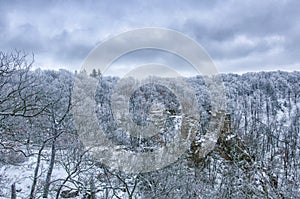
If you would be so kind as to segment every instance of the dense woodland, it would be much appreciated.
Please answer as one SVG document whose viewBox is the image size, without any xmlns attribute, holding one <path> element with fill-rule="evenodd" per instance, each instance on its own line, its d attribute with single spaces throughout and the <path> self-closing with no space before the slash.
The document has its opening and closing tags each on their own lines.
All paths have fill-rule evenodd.
<svg viewBox="0 0 300 199">
<path fill-rule="evenodd" d="M 142 126 L 153 121 L 161 130 L 157 137 L 141 140 L 128 136 L 117 128 L 111 110 L 111 94 L 119 78 L 102 76 L 100 72 L 95 70 L 90 75 L 84 72 L 72 73 L 65 70 L 33 70 L 31 58 L 20 51 L 9 54 L 0 52 L 0 188 L 0 198 L 125 198 L 270 198 L 299 198 L 300 192 L 300 71 L 286 72 L 282 71 L 239 74 L 220 74 L 226 93 L 226 108 L 220 136 L 214 149 L 206 157 L 199 157 L 198 153 L 202 136 L 206 134 L 212 116 L 210 110 L 210 93 L 203 78 L 199 76 L 186 78 L 186 82 L 195 90 L 200 117 L 195 138 L 190 147 L 175 163 L 156 171 L 138 174 L 127 174 L 104 165 L 91 155 L 89 147 L 85 147 L 79 139 L 72 115 L 72 92 L 75 79 L 85 78 L 96 78 L 99 82 L 95 100 L 99 106 L 96 111 L 100 124 L 111 140 L 117 144 L 126 146 L 126 150 L 139 151 L 155 150 L 165 142 L 170 142 L 176 121 L 172 116 L 181 114 L 180 103 L 175 95 L 158 85 L 145 85 L 134 93 L 129 103 L 129 112 L 132 113 L 133 121 Z M 150 106 L 154 101 L 161 105 L 157 107 Z M 160 110 L 160 114 L 152 115 Z"/>
</svg>

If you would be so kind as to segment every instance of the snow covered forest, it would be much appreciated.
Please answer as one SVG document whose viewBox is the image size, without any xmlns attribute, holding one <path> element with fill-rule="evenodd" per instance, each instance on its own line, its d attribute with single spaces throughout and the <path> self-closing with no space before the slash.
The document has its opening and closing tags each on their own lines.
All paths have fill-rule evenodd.
<svg viewBox="0 0 300 199">
<path fill-rule="evenodd" d="M 172 116 L 181 114 L 180 105 L 174 94 L 161 91 L 165 88 L 153 85 L 147 85 L 133 94 L 129 106 L 133 114 L 133 119 L 137 124 L 142 125 L 149 120 L 164 130 L 161 134 L 142 141 L 124 135 L 114 128 L 114 119 L 110 112 L 111 106 L 109 102 L 114 85 L 119 81 L 119 77 L 103 77 L 99 71 L 94 70 L 92 74 L 82 72 L 74 73 L 64 70 L 33 70 L 31 58 L 19 51 L 9 54 L 0 52 L 0 198 L 58 198 L 87 198 L 91 199 L 102 198 L 198 198 L 300 198 L 300 71 L 286 72 L 282 71 L 239 74 L 220 74 L 226 93 L 226 109 L 224 113 L 225 119 L 222 125 L 221 134 L 214 149 L 204 158 L 198 156 L 200 138 L 207 133 L 207 126 L 212 116 L 210 112 L 210 98 L 205 81 L 202 76 L 190 77 L 185 79 L 195 91 L 200 112 L 200 118 L 195 139 L 188 150 L 175 163 L 156 171 L 138 174 L 128 174 L 110 168 L 95 158 L 79 139 L 72 115 L 72 92 L 75 79 L 86 76 L 99 80 L 99 86 L 94 100 L 103 107 L 97 110 L 98 121 L 108 133 L 113 142 L 126 146 L 126 150 L 141 151 L 154 150 L 170 140 L 175 130 L 176 118 Z M 139 97 L 145 89 L 152 89 L 151 101 L 145 101 Z M 156 99 L 163 105 L 154 108 L 149 103 Z"/>
</svg>

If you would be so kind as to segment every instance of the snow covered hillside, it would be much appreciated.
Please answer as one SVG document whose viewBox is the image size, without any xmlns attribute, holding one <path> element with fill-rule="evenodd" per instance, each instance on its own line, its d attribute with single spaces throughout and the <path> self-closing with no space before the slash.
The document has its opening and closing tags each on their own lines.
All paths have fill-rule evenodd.
<svg viewBox="0 0 300 199">
<path fill-rule="evenodd" d="M 83 73 L 73 74 L 67 71 L 38 70 L 34 71 L 21 67 L 1 71 L 0 88 L 0 198 L 91 198 L 254 198 L 298 198 L 300 193 L 300 72 L 271 72 L 249 73 L 241 75 L 231 74 L 222 74 L 218 76 L 223 80 L 226 97 L 226 109 L 213 114 L 211 100 L 217 93 L 208 89 L 206 78 L 198 76 L 184 79 L 195 92 L 197 101 L 192 110 L 198 110 L 200 117 L 195 123 L 195 118 L 185 118 L 182 102 L 169 88 L 154 83 L 141 86 L 132 93 L 128 103 L 123 103 L 124 97 L 113 95 L 114 88 L 120 79 L 116 77 L 103 77 L 97 73 L 92 77 Z M 177 134 L 192 129 L 194 137 L 188 149 L 173 163 L 152 172 L 128 174 L 112 168 L 92 155 L 93 147 L 84 146 L 75 126 L 72 111 L 77 102 L 72 101 L 72 92 L 75 80 L 83 76 L 88 77 L 87 81 L 98 81 L 98 87 L 95 97 L 96 105 L 95 110 L 99 125 L 111 142 L 119 146 L 118 150 L 123 150 L 135 153 L 152 153 L 174 141 Z M 199 154 L 202 149 L 202 142 L 211 129 L 210 122 L 214 119 L 220 123 L 220 135 L 211 151 L 204 158 Z M 135 136 L 126 125 L 118 125 L 125 116 L 131 118 L 130 122 L 139 127 L 152 125 L 157 131 L 155 135 L 147 136 Z M 128 113 L 114 111 L 112 106 L 123 108 L 129 108 Z M 186 130 L 181 124 L 183 120 L 195 125 L 185 126 Z M 103 138 L 90 136 L 91 142 Z M 143 163 L 155 165 L 155 161 Z M 126 87 L 119 91 L 126 93 Z M 89 91 L 90 87 L 82 88 Z"/>
</svg>

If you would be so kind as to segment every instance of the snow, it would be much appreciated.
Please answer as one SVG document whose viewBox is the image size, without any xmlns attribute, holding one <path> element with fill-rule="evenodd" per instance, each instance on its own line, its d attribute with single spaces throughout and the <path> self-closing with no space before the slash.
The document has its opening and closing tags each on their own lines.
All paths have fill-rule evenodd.
<svg viewBox="0 0 300 199">
<path fill-rule="evenodd" d="M 30 190 L 31 188 L 34 171 L 36 164 L 36 156 L 32 156 L 26 159 L 28 160 L 19 165 L 4 165 L 0 168 L 0 172 L 1 180 L 6 184 L 11 185 L 15 182 L 17 193 L 17 198 L 23 199 L 27 199 L 29 196 Z M 61 167 L 57 166 L 56 166 L 53 171 L 52 179 L 59 179 L 59 178 L 63 179 L 66 177 L 66 173 Z M 40 176 L 39 175 L 39 180 L 44 180 L 48 166 L 47 162 L 42 160 L 41 163 L 39 172 Z M 9 198 L 11 193 L 10 186 L 7 186 L 2 188 L 2 192 L 0 192 L 0 199 L 5 199 Z"/>
</svg>

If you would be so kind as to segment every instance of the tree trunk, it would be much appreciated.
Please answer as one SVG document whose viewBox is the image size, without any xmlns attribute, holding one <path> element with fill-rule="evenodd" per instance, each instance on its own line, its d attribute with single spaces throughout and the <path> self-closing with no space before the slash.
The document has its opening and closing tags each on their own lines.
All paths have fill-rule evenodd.
<svg viewBox="0 0 300 199">
<path fill-rule="evenodd" d="M 34 173 L 33 181 L 30 193 L 30 195 L 29 199 L 34 199 L 35 191 L 36 183 L 37 185 L 38 173 L 40 165 L 41 158 L 41 154 L 44 148 L 45 142 L 39 150 L 37 160 L 36 167 Z"/>
<path fill-rule="evenodd" d="M 90 199 L 96 199 L 95 186 L 95 184 L 93 176 L 92 176 L 90 180 L 90 188 L 91 192 Z"/>
<path fill-rule="evenodd" d="M 49 191 L 51 180 L 51 178 L 54 166 L 55 161 L 56 149 L 56 136 L 53 140 L 51 150 L 51 154 L 49 166 L 45 182 L 43 193 L 43 198 L 48 198 Z"/>
<path fill-rule="evenodd" d="M 14 182 L 11 186 L 11 199 L 16 199 L 16 187 Z"/>
</svg>

